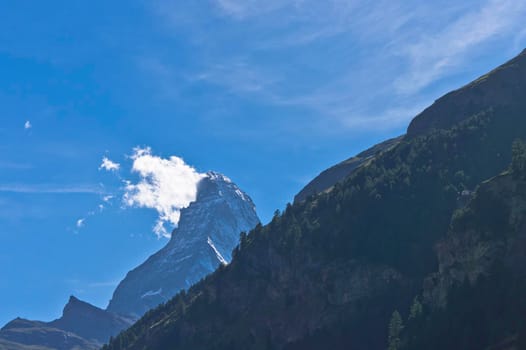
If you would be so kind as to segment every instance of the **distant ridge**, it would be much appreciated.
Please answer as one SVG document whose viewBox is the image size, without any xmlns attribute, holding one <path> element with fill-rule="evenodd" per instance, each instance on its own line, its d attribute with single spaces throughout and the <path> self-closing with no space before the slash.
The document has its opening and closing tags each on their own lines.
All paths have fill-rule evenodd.
<svg viewBox="0 0 526 350">
<path fill-rule="evenodd" d="M 439 129 L 447 129 L 459 122 L 475 114 L 497 109 L 501 111 L 523 108 L 526 104 L 525 92 L 526 88 L 526 48 L 519 55 L 502 65 L 461 88 L 453 91 L 441 97 L 412 120 L 407 130 L 407 136 L 413 137 Z"/>
<path fill-rule="evenodd" d="M 120 331 L 130 326 L 134 320 L 103 310 L 71 296 L 63 311 L 63 315 L 58 319 L 50 322 L 34 321 L 18 318 L 5 325 L 0 331 L 0 350 L 42 350 L 46 349 L 67 350 L 94 350 L 99 348 L 113 336 L 117 335 Z"/>
<path fill-rule="evenodd" d="M 294 198 L 295 203 L 303 201 L 308 197 L 328 190 L 337 183 L 341 181 L 351 174 L 355 170 L 365 163 L 373 158 L 378 154 L 396 145 L 401 140 L 403 136 L 399 136 L 382 142 L 354 156 L 323 171 L 306 185 Z"/>
</svg>

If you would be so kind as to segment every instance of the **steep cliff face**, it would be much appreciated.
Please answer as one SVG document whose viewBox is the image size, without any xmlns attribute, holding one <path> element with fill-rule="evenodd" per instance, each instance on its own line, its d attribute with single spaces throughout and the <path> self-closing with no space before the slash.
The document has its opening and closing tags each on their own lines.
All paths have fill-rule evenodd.
<svg viewBox="0 0 526 350">
<path fill-rule="evenodd" d="M 122 314 L 140 316 L 150 309 L 168 300 L 181 290 L 186 289 L 213 271 L 220 265 L 230 262 L 233 248 L 238 244 L 241 232 L 251 230 L 259 221 L 252 200 L 229 179 L 221 174 L 210 172 L 198 185 L 197 199 L 189 207 L 182 210 L 179 224 L 167 245 L 149 258 L 142 264 L 128 273 L 118 286 L 108 306 L 108 310 Z"/>
<path fill-rule="evenodd" d="M 80 300 L 72 296 L 64 308 L 62 317 L 50 322 L 32 321 L 18 318 L 5 325 L 0 331 L 0 349 L 4 346 L 7 350 L 22 349 L 33 349 L 37 350 L 42 348 L 61 350 L 92 350 L 97 349 L 118 333 L 132 324 L 132 320 L 96 307 Z"/>
</svg>

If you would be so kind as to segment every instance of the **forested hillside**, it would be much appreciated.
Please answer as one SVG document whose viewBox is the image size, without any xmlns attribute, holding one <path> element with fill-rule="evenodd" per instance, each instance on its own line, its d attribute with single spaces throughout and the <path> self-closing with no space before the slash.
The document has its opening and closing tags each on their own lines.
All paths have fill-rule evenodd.
<svg viewBox="0 0 526 350">
<path fill-rule="evenodd" d="M 138 323 L 112 341 L 105 349 L 321 349 L 385 349 L 390 341 L 392 349 L 413 345 L 408 327 L 406 340 L 402 331 L 388 337 L 388 325 L 395 310 L 400 310 L 400 322 L 406 321 L 411 306 L 444 262 L 440 249 L 448 234 L 453 215 L 455 225 L 459 225 L 457 210 L 470 202 L 471 193 L 484 181 L 499 174 L 508 167 L 512 158 L 512 142 L 526 135 L 526 107 L 523 100 L 512 103 L 500 103 L 508 88 L 514 95 L 516 86 L 501 83 L 511 70 L 526 67 L 526 53 L 478 82 L 482 91 L 495 91 L 495 103 L 486 100 L 460 119 L 454 108 L 470 104 L 471 92 L 457 92 L 458 100 L 434 107 L 440 114 L 428 114 L 430 118 L 445 118 L 450 122 L 427 120 L 428 125 L 441 125 L 405 137 L 394 147 L 378 155 L 328 192 L 309 197 L 306 201 L 289 206 L 266 226 L 259 225 L 247 235 L 242 234 L 241 245 L 235 250 L 233 261 L 190 289 L 145 315 Z M 489 211 L 476 216 L 493 222 L 495 232 L 506 229 L 505 214 Z M 426 331 L 414 340 L 415 348 L 445 334 Z M 456 327 L 458 332 L 473 328 L 470 317 Z M 479 348 L 491 345 L 496 336 L 481 339 Z M 502 323 L 504 328 L 509 327 L 514 316 L 505 311 L 501 316 L 511 321 Z M 433 319 L 429 324 L 432 329 L 446 330 L 443 325 Z M 443 348 L 464 349 L 466 344 L 454 342 Z M 508 298 L 519 297 L 516 293 L 521 289 L 512 289 Z M 470 299 L 470 291 L 461 293 L 461 300 Z M 518 182 L 509 188 L 521 188 Z M 515 283 L 513 279 L 502 283 Z"/>
</svg>

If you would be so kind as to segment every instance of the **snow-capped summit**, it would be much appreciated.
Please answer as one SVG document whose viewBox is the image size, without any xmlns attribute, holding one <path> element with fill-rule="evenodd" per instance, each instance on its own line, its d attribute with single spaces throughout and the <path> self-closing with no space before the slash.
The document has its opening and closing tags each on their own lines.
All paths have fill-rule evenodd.
<svg viewBox="0 0 526 350">
<path fill-rule="evenodd" d="M 150 257 L 142 264 L 128 273 L 118 286 L 107 310 L 127 315 L 140 316 L 150 309 L 169 299 L 182 289 L 186 289 L 216 269 L 219 265 L 230 262 L 233 248 L 238 244 L 241 231 L 250 231 L 259 221 L 251 198 L 234 184 L 228 177 L 216 172 L 208 172 L 198 185 L 196 201 L 192 202 L 188 207 L 182 210 L 178 226 L 173 232 L 170 240 L 165 247 Z"/>
</svg>

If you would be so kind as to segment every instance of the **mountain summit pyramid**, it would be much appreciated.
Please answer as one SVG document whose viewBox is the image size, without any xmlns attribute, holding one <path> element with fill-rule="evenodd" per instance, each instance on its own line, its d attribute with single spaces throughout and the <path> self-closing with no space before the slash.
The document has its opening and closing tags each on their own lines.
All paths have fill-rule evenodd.
<svg viewBox="0 0 526 350">
<path fill-rule="evenodd" d="M 216 269 L 219 265 L 230 262 L 232 251 L 239 242 L 240 233 L 249 231 L 259 223 L 254 204 L 249 196 L 238 188 L 228 177 L 215 172 L 208 172 L 206 177 L 199 182 L 196 200 L 182 210 L 178 227 L 173 231 L 171 239 L 166 246 L 150 257 L 142 264 L 128 273 L 117 287 L 109 304 L 108 310 L 125 315 L 140 316 L 152 308 L 170 299 L 182 289 L 186 289 Z"/>
</svg>

